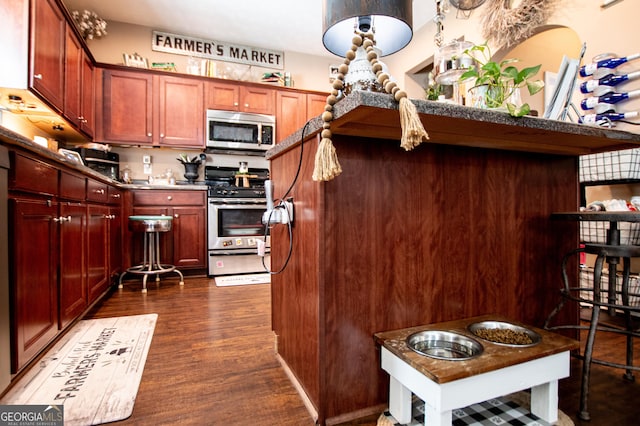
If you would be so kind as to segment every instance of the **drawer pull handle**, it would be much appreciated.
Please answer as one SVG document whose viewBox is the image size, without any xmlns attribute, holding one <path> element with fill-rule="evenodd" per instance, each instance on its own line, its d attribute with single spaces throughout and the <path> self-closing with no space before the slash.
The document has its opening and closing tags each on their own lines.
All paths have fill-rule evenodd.
<svg viewBox="0 0 640 426">
<path fill-rule="evenodd" d="M 42 74 L 34 74 L 33 77 L 34 79 L 38 79 L 41 80 L 42 78 Z"/>
<path fill-rule="evenodd" d="M 59 223 L 67 222 L 71 222 L 71 216 L 66 216 L 68 217 L 60 216 L 62 217 L 54 218 L 53 217 L 53 221 Z"/>
<path fill-rule="evenodd" d="M 120 194 L 112 194 L 112 198 L 118 199 L 122 196 Z"/>
<path fill-rule="evenodd" d="M 96 194 L 100 194 L 101 195 L 105 193 L 104 189 L 97 189 L 94 191 Z"/>
</svg>

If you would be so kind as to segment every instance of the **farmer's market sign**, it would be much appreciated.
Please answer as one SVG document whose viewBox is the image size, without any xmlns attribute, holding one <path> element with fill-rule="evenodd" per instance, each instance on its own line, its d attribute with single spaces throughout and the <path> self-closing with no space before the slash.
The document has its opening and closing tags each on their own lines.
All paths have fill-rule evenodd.
<svg viewBox="0 0 640 426">
<path fill-rule="evenodd" d="M 152 50 L 183 55 L 205 58 L 210 59 L 278 69 L 284 69 L 284 54 L 283 52 L 232 44 L 228 43 L 179 35 L 157 31 L 153 31 L 152 40 Z"/>
</svg>

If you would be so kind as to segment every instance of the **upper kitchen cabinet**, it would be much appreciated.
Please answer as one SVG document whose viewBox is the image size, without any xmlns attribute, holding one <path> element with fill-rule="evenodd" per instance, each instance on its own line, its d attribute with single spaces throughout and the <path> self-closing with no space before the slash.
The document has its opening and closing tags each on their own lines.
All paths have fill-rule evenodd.
<svg viewBox="0 0 640 426">
<path fill-rule="evenodd" d="M 216 81 L 208 81 L 206 84 L 206 109 L 212 109 L 247 112 L 261 114 L 274 115 L 275 111 L 275 90 L 267 87 L 258 87 L 241 83 L 242 82 L 227 83 Z"/>
<path fill-rule="evenodd" d="M 196 79 L 158 75 L 149 72 L 109 69 L 105 69 L 103 73 L 102 98 L 102 126 L 98 138 L 105 142 L 120 144 L 204 148 L 204 83 L 200 80 Z"/>
<path fill-rule="evenodd" d="M 307 120 L 321 114 L 324 110 L 326 99 L 325 95 L 295 91 L 286 91 L 282 90 L 277 92 L 276 101 L 276 141 L 279 142 L 299 129 L 303 127 Z"/>
<path fill-rule="evenodd" d="M 92 137 L 94 132 L 94 106 L 95 100 L 94 77 L 94 66 L 91 60 L 85 52 L 78 37 L 70 26 L 67 26 L 65 48 L 66 48 L 65 61 L 65 80 L 64 115 L 75 127 L 84 132 L 87 136 Z"/>
<path fill-rule="evenodd" d="M 65 17 L 55 0 L 40 0 L 31 2 L 31 23 L 30 28 L 31 54 L 30 85 L 32 89 L 43 97 L 55 108 L 62 112 L 64 105 L 64 82 L 66 23 Z"/>
</svg>

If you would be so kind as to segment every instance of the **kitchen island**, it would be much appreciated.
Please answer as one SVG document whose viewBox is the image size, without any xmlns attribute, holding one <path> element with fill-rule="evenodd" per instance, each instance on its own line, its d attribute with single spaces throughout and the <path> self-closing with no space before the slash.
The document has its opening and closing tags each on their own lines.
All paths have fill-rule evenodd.
<svg viewBox="0 0 640 426">
<path fill-rule="evenodd" d="M 493 313 L 539 328 L 558 300 L 561 283 L 560 266 L 563 255 L 578 245 L 578 225 L 549 220 L 553 211 L 575 211 L 579 204 L 578 155 L 640 146 L 640 135 L 532 117 L 515 118 L 504 113 L 425 101 L 413 101 L 431 139 L 409 152 L 399 147 L 401 132 L 397 104 L 388 95 L 356 91 L 335 105 L 332 139 L 344 173 L 329 182 L 315 182 L 311 179 L 321 120 L 317 117 L 307 127 L 304 138 L 300 130 L 269 151 L 275 198 L 281 197 L 293 181 L 301 161 L 299 178 L 289 195 L 293 197 L 295 213 L 291 259 L 283 272 L 272 276 L 272 325 L 277 338 L 277 353 L 293 379 L 300 385 L 319 424 L 333 424 L 381 411 L 387 406 L 388 376 L 380 367 L 380 349 L 373 341 L 373 333 Z M 277 271 L 288 257 L 289 235 L 285 225 L 272 228 L 272 268 Z M 577 321 L 577 311 L 562 313 Z"/>
</svg>

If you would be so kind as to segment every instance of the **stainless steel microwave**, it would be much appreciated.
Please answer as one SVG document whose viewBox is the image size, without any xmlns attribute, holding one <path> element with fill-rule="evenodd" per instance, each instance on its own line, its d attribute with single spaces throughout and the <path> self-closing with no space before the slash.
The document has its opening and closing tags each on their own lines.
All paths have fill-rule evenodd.
<svg viewBox="0 0 640 426">
<path fill-rule="evenodd" d="M 214 148 L 238 150 L 257 150 L 266 151 L 275 145 L 275 117 L 267 115 L 219 110 L 207 110 L 207 137 L 206 146 L 209 148 Z"/>
</svg>

